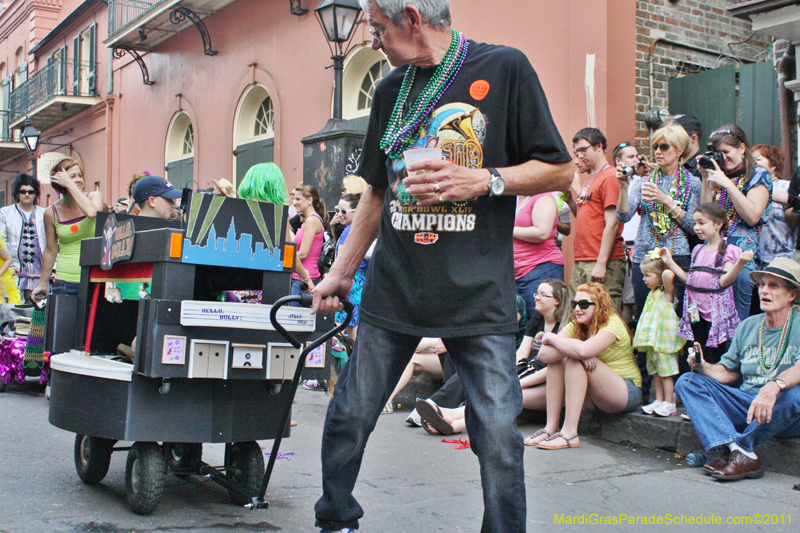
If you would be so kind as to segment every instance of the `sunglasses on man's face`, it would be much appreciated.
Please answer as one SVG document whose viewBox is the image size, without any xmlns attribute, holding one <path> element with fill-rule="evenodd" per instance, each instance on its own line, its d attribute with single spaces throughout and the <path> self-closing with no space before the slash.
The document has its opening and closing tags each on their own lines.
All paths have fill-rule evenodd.
<svg viewBox="0 0 800 533">
<path fill-rule="evenodd" d="M 588 300 L 582 300 L 578 301 L 572 300 L 570 303 L 572 309 L 573 309 L 577 306 L 578 307 L 582 310 L 586 310 L 591 306 L 596 305 L 596 303 Z"/>
<path fill-rule="evenodd" d="M 22 190 L 22 189 L 18 191 L 20 195 L 35 195 L 36 193 L 33 189 L 29 190 Z"/>
<path fill-rule="evenodd" d="M 338 208 L 334 208 L 335 213 L 342 215 L 346 215 L 346 213 L 351 212 L 356 210 L 354 209 L 343 209 L 336 207 Z"/>
</svg>

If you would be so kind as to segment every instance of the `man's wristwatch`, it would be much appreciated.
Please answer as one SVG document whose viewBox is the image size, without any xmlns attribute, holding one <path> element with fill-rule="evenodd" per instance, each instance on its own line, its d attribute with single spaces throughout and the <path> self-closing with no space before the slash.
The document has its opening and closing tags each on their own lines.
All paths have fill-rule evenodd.
<svg viewBox="0 0 800 533">
<path fill-rule="evenodd" d="M 505 189 L 505 183 L 501 175 L 495 168 L 491 167 L 487 167 L 487 170 L 490 172 L 491 176 L 489 184 L 489 196 L 498 196 L 502 195 Z"/>
<path fill-rule="evenodd" d="M 785 391 L 787 388 L 787 384 L 782 380 L 778 378 L 775 378 L 770 381 L 777 383 L 776 384 L 780 389 L 781 391 Z"/>
</svg>

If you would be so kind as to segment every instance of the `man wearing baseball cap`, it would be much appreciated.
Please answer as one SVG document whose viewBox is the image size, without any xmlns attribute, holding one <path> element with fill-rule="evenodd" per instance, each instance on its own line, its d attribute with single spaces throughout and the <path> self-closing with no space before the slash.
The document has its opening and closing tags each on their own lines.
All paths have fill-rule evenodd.
<svg viewBox="0 0 800 533">
<path fill-rule="evenodd" d="M 182 191 L 174 188 L 164 177 L 148 176 L 139 180 L 134 187 L 133 192 L 133 200 L 140 206 L 140 211 L 139 216 L 165 218 L 165 212 L 170 208 L 175 206 L 175 200 L 182 197 Z"/>
</svg>

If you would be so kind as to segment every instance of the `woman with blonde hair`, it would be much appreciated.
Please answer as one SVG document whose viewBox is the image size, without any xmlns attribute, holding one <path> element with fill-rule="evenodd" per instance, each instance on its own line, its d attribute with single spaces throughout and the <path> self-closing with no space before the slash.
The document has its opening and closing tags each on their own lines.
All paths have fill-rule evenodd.
<svg viewBox="0 0 800 533">
<path fill-rule="evenodd" d="M 364 179 L 356 175 L 352 174 L 344 177 L 342 184 L 342 194 L 363 194 L 368 185 Z"/>
<path fill-rule="evenodd" d="M 93 238 L 95 233 L 95 221 L 97 212 L 106 211 L 107 207 L 100 192 L 96 191 L 85 193 L 84 173 L 81 164 L 73 158 L 65 158 L 58 161 L 51 169 L 51 185 L 61 197 L 45 211 L 44 220 L 46 239 L 46 246 L 43 252 L 41 277 L 39 283 L 32 293 L 32 298 L 40 298 L 47 294 L 49 279 L 54 267 L 58 268 L 52 289 L 53 294 L 78 294 L 81 275 L 80 259 L 81 241 L 85 238 Z"/>
<path fill-rule="evenodd" d="M 550 450 L 579 447 L 578 425 L 582 408 L 587 404 L 607 413 L 630 412 L 641 404 L 641 375 L 633 355 L 630 332 L 614 307 L 610 295 L 601 283 L 589 283 L 578 286 L 574 300 L 570 304 L 571 312 L 568 325 L 558 334 L 552 332 L 543 334 L 538 360 L 548 364 L 546 387 L 547 424 L 527 439 L 524 444 Z M 560 431 L 556 431 L 559 423 L 562 406 L 565 407 L 565 419 Z"/>
<path fill-rule="evenodd" d="M 617 204 L 617 218 L 620 223 L 628 222 L 641 210 L 641 218 L 632 252 L 631 278 L 634 290 L 634 296 L 637 315 L 641 313 L 650 290 L 644 282 L 640 266 L 647 252 L 654 249 L 669 248 L 676 263 L 687 270 L 690 263 L 690 246 L 686 235 L 694 233 L 692 216 L 700 200 L 701 192 L 701 182 L 699 178 L 688 173 L 680 161 L 690 142 L 689 136 L 681 126 L 665 126 L 652 133 L 650 145 L 654 153 L 657 166 L 650 174 L 640 177 L 630 177 L 623 172 L 624 166 L 617 167 L 617 177 L 620 183 L 620 195 Z M 676 286 L 676 301 L 682 302 L 684 289 L 683 284 Z"/>
</svg>

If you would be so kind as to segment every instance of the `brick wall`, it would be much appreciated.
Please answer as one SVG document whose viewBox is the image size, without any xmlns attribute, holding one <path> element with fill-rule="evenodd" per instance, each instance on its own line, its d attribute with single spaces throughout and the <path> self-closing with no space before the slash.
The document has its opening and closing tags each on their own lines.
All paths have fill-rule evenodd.
<svg viewBox="0 0 800 533">
<path fill-rule="evenodd" d="M 637 24 L 636 65 L 637 145 L 641 148 L 647 147 L 649 131 L 644 121 L 645 112 L 653 108 L 668 108 L 668 79 L 686 75 L 698 68 L 714 68 L 735 62 L 735 58 L 760 61 L 772 59 L 771 38 L 760 34 L 752 35 L 751 22 L 730 16 L 724 8 L 737 2 L 733 0 L 679 0 L 674 3 L 667 0 L 636 0 Z M 656 44 L 652 56 L 653 63 L 652 102 L 649 75 L 650 47 L 655 40 Z M 671 43 L 678 43 L 692 48 L 677 46 Z M 746 43 L 737 44 L 749 38 Z"/>
</svg>

